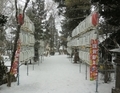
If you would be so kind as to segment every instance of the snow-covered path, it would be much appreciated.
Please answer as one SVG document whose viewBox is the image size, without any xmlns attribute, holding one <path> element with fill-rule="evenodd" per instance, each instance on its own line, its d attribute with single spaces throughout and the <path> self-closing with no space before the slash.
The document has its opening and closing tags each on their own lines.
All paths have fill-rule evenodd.
<svg viewBox="0 0 120 93">
<path fill-rule="evenodd" d="M 95 93 L 95 86 L 96 82 L 94 81 L 90 81 L 89 78 L 89 71 L 87 76 L 88 78 L 86 81 L 85 76 L 85 66 L 86 65 L 82 64 L 81 73 L 79 71 L 79 64 L 74 64 L 68 59 L 66 55 L 58 55 L 56 54 L 55 56 L 45 57 L 44 58 L 43 62 L 38 65 L 39 64 L 35 64 L 34 67 L 34 71 L 33 69 L 33 65 L 29 65 L 29 74 L 27 77 L 27 66 L 24 65 L 20 67 L 20 84 L 18 87 L 17 82 L 13 83 L 12 82 L 12 87 L 8 88 L 7 86 L 6 88 L 6 84 L 1 86 L 0 87 L 0 93 Z M 114 85 L 114 83 L 113 82 L 109 84 L 105 84 L 101 83 L 104 81 L 99 81 L 99 85 L 98 89 L 99 93 L 111 93 L 111 89 Z"/>
</svg>

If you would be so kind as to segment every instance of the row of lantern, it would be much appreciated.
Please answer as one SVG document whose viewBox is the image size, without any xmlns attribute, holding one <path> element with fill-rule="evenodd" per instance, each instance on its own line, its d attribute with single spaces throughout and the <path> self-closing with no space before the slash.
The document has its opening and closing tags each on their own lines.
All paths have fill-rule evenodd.
<svg viewBox="0 0 120 93">
<path fill-rule="evenodd" d="M 24 20 L 24 24 L 22 26 L 23 29 L 27 29 L 25 30 L 32 32 L 30 33 L 34 33 L 35 29 L 34 24 L 27 15 L 25 15 Z"/>
<path fill-rule="evenodd" d="M 44 41 L 42 40 L 40 40 L 40 47 L 44 47 Z"/>
<path fill-rule="evenodd" d="M 67 48 L 67 52 L 70 54 L 72 54 L 72 48 L 68 47 Z"/>
<path fill-rule="evenodd" d="M 67 43 L 67 46 L 70 46 L 68 47 L 73 46 L 81 46 L 90 45 L 91 38 L 92 39 L 96 39 L 97 37 L 97 33 L 96 35 L 95 30 L 92 30 L 84 34 L 77 38 L 73 39 Z"/>
<path fill-rule="evenodd" d="M 90 53 L 85 51 L 79 50 L 79 56 L 82 61 L 88 63 L 89 65 L 90 61 Z"/>
<path fill-rule="evenodd" d="M 41 47 L 39 49 L 39 54 L 42 55 L 44 54 L 44 49 L 45 48 Z"/>
<path fill-rule="evenodd" d="M 85 18 L 81 23 L 80 21 L 79 25 L 73 30 L 72 34 L 72 38 L 73 37 L 79 34 L 87 31 L 91 29 L 92 27 L 92 29 L 97 25 L 98 21 L 98 14 L 96 12 L 91 14 L 87 17 L 86 16 L 86 20 Z"/>
<path fill-rule="evenodd" d="M 29 61 L 31 59 L 33 59 L 34 55 L 34 46 L 35 40 L 33 32 L 34 34 L 34 25 L 31 20 L 30 20 L 28 16 L 25 15 L 24 21 L 24 25 L 23 23 L 20 34 L 21 47 L 20 56 L 19 60 L 22 62 Z"/>
<path fill-rule="evenodd" d="M 28 61 L 34 57 L 34 48 L 32 47 L 28 50 L 21 50 L 20 55 L 19 61 L 25 63 L 23 62 Z"/>
<path fill-rule="evenodd" d="M 44 41 L 42 40 L 40 40 L 40 43 L 39 54 L 42 55 L 44 54 Z"/>
<path fill-rule="evenodd" d="M 35 42 L 34 35 L 30 33 L 23 31 L 21 31 L 20 35 L 21 45 L 32 45 L 33 46 Z"/>
</svg>

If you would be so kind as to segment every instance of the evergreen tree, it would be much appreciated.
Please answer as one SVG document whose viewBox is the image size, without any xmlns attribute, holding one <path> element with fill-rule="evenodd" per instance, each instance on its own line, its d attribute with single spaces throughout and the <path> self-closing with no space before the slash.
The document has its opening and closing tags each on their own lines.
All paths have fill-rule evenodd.
<svg viewBox="0 0 120 93">
<path fill-rule="evenodd" d="M 59 14 L 64 16 L 66 18 L 61 22 L 62 26 L 62 31 L 60 33 L 63 35 L 61 36 L 65 38 L 63 40 L 62 38 L 62 43 L 65 47 L 67 42 L 66 40 L 68 36 L 71 36 L 71 34 L 74 28 L 82 21 L 86 18 L 86 16 L 90 14 L 91 4 L 90 5 L 89 0 L 53 0 L 58 3 L 60 4 L 58 4 Z M 62 2 L 62 6 L 61 4 Z"/>
<path fill-rule="evenodd" d="M 44 9 L 44 0 L 37 0 L 33 2 L 32 3 L 32 7 L 28 8 L 27 13 L 27 14 L 30 18 L 34 24 L 35 26 L 35 33 L 34 31 L 35 43 L 34 47 L 35 53 L 35 59 L 38 60 L 39 60 L 39 54 L 38 49 L 39 51 L 40 46 L 39 42 L 41 39 L 45 41 L 46 40 L 50 37 L 49 36 L 48 32 L 49 32 L 46 28 L 45 30 L 46 26 L 46 24 L 44 20 L 45 20 L 46 15 Z"/>
</svg>

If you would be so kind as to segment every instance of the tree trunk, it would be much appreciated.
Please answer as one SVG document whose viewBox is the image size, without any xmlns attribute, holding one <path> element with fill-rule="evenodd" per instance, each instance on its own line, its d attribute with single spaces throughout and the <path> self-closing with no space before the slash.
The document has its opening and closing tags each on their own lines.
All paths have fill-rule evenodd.
<svg viewBox="0 0 120 93">
<path fill-rule="evenodd" d="M 19 38 L 19 36 L 21 25 L 18 25 L 17 28 L 16 37 L 14 43 L 14 47 L 11 60 L 11 66 L 10 70 L 11 72 L 12 65 L 14 61 L 15 53 L 17 49 L 17 42 Z M 11 87 L 11 78 L 12 76 L 10 71 L 8 74 L 8 82 L 7 86 L 10 87 Z"/>
<path fill-rule="evenodd" d="M 22 25 L 22 23 L 21 25 L 18 21 L 18 13 L 17 0 L 15 0 L 15 4 L 16 14 L 17 28 L 16 35 L 14 43 L 14 47 L 11 60 L 11 65 L 10 72 L 8 74 L 8 85 L 6 86 L 11 87 L 11 76 L 12 78 L 11 71 L 12 65 L 14 61 L 15 54 L 17 49 L 17 44 L 19 37 L 20 29 Z M 23 15 L 22 20 L 24 23 L 24 14 L 28 4 L 30 0 L 26 0 L 25 7 L 24 5 L 23 11 Z M 20 11 L 19 10 L 19 12 L 20 12 Z"/>
</svg>

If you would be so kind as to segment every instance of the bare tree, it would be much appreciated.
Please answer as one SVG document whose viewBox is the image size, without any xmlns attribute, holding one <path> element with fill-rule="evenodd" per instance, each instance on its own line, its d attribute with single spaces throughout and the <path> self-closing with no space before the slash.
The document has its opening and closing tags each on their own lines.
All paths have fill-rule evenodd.
<svg viewBox="0 0 120 93">
<path fill-rule="evenodd" d="M 17 42 L 19 38 L 20 29 L 22 25 L 23 24 L 20 24 L 18 19 L 19 11 L 18 12 L 19 8 L 18 10 L 18 4 L 17 0 L 15 0 L 15 4 L 16 14 L 15 13 L 17 27 L 16 35 L 14 43 L 14 49 L 12 55 L 11 62 L 11 66 L 10 70 L 11 72 L 13 62 L 14 62 L 15 53 L 17 49 Z M 22 11 L 22 16 L 23 14 L 22 20 L 24 23 L 24 17 L 25 11 L 27 7 L 30 0 L 26 0 L 25 5 Z M 8 85 L 6 86 L 11 87 L 11 76 L 12 76 L 9 71 L 8 76 Z"/>
</svg>

